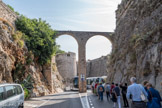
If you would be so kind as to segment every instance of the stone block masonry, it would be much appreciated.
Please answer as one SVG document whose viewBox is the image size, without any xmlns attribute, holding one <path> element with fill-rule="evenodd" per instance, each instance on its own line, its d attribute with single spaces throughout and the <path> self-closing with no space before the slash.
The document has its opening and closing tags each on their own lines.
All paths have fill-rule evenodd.
<svg viewBox="0 0 162 108">
<path fill-rule="evenodd" d="M 70 82 L 70 80 L 76 76 L 77 76 L 77 72 L 76 59 L 76 54 L 71 52 L 67 52 L 69 53 L 60 54 L 56 55 L 56 62 L 58 70 L 61 75 L 65 80 L 66 82 Z"/>
<path fill-rule="evenodd" d="M 78 44 L 78 55 L 79 53 L 78 58 L 79 56 L 78 63 L 78 71 L 79 79 L 81 79 L 81 76 L 86 76 L 86 44 L 88 40 L 89 39 L 94 36 L 99 35 L 105 36 L 107 38 L 112 42 L 112 47 L 113 45 L 113 33 L 111 32 L 97 32 L 81 31 L 57 31 L 57 35 L 56 33 L 57 36 L 63 35 L 67 34 L 65 35 L 70 35 L 74 37 L 76 40 Z M 86 90 L 86 80 L 79 80 L 79 92 L 86 92 L 87 88 Z M 86 78 L 87 77 L 83 78 L 86 79 Z"/>
<path fill-rule="evenodd" d="M 88 60 L 87 63 L 87 77 L 95 77 L 106 76 L 107 74 L 107 67 L 108 57 L 106 56 L 102 56 L 102 57 L 92 60 Z"/>
</svg>

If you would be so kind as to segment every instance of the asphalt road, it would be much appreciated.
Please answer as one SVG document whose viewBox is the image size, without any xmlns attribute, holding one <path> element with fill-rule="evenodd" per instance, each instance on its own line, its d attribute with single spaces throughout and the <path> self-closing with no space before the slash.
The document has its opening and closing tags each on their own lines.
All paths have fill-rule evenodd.
<svg viewBox="0 0 162 108">
<path fill-rule="evenodd" d="M 57 94 L 46 96 L 41 97 L 33 98 L 27 101 L 25 101 L 25 108 L 82 108 L 81 100 L 80 99 L 79 94 L 78 92 L 68 91 L 70 92 L 65 92 Z"/>
<path fill-rule="evenodd" d="M 83 94 L 79 94 L 77 90 L 76 92 L 74 91 L 70 91 L 56 94 L 52 95 L 45 96 L 41 97 L 33 98 L 27 101 L 25 101 L 25 108 L 113 108 L 113 102 L 111 101 L 107 101 L 106 94 L 104 94 L 104 100 L 102 101 L 98 100 L 98 97 L 96 95 L 92 94 L 90 90 L 88 90 L 87 93 Z M 88 102 L 89 104 L 87 107 Z M 123 107 L 123 104 L 122 105 Z"/>
<path fill-rule="evenodd" d="M 90 108 L 113 108 L 113 102 L 111 101 L 107 101 L 106 94 L 104 94 L 104 98 L 103 101 L 98 100 L 98 97 L 95 95 L 90 92 L 92 91 L 88 91 L 87 93 L 88 99 L 90 106 Z"/>
</svg>

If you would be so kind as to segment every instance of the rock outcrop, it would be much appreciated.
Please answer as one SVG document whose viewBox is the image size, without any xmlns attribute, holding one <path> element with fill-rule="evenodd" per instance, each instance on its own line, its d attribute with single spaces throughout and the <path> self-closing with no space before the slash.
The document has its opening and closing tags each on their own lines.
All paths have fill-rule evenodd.
<svg viewBox="0 0 162 108">
<path fill-rule="evenodd" d="M 21 49 L 13 39 L 10 31 L 7 31 L 11 28 L 7 24 L 2 21 L 0 21 L 0 83 L 6 82 L 9 83 L 15 82 L 17 80 L 16 78 L 22 77 L 22 80 L 24 77 L 24 79 L 28 77 L 29 74 L 32 77 L 34 89 L 33 90 L 34 96 L 47 95 L 45 94 L 55 93 L 61 91 L 62 88 L 63 90 L 63 84 L 62 80 L 63 80 L 58 71 L 54 60 L 52 63 L 54 65 L 47 66 L 43 68 L 39 65 L 33 61 L 29 64 L 26 63 L 25 55 L 26 56 L 29 54 L 28 49 L 24 46 L 25 47 Z M 17 65 L 20 62 L 22 62 L 25 70 L 23 71 L 26 73 L 17 74 L 19 73 L 15 74 L 15 69 Z M 51 79 L 52 83 L 51 81 L 52 86 L 51 86 L 48 84 L 50 84 L 47 77 L 43 74 L 43 71 L 47 71 L 47 68 L 50 68 L 51 76 L 50 74 Z M 55 70 L 52 70 L 51 67 L 55 67 Z M 53 87 L 54 90 L 52 91 L 51 87 Z M 18 76 L 18 75 L 22 75 L 23 76 Z"/>
<path fill-rule="evenodd" d="M 137 77 L 138 82 L 141 83 L 145 80 L 147 80 L 152 83 L 155 87 L 157 89 L 162 93 L 162 1 L 160 0 L 123 0 L 121 4 L 119 6 L 116 12 L 117 22 L 116 21 L 117 26 L 115 32 L 114 47 L 110 58 L 108 70 L 111 70 L 108 74 L 108 81 L 121 82 L 129 82 L 130 77 L 134 76 Z"/>
<path fill-rule="evenodd" d="M 21 48 L 20 46 L 17 41 L 18 40 L 14 40 L 13 35 L 16 29 L 14 25 L 14 21 L 15 21 L 17 17 L 15 13 L 11 10 L 0 0 L 0 83 L 11 83 L 16 82 L 21 83 L 18 81 L 24 81 L 29 78 L 34 88 L 32 90 L 32 96 L 41 96 L 62 91 L 64 87 L 62 82 L 63 80 L 58 71 L 57 70 L 56 64 L 54 60 L 52 60 L 52 63 L 48 65 L 42 67 L 35 61 L 34 56 L 28 49 L 25 44 Z M 54 69 L 51 67 L 55 67 Z M 51 80 L 48 79 L 50 78 Z"/>
</svg>

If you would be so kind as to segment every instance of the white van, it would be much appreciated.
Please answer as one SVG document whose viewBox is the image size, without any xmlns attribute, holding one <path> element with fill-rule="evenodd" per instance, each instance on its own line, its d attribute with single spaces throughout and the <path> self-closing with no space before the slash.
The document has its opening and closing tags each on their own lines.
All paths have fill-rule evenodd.
<svg viewBox="0 0 162 108">
<path fill-rule="evenodd" d="M 24 92 L 22 86 L 19 84 L 0 84 L 0 108 L 23 108 L 24 106 Z"/>
</svg>

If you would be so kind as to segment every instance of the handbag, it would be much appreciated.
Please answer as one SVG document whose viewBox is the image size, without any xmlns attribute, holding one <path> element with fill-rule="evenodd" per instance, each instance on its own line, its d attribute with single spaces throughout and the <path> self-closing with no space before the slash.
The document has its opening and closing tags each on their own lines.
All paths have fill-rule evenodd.
<svg viewBox="0 0 162 108">
<path fill-rule="evenodd" d="M 147 90 L 150 92 L 152 100 L 151 98 L 151 102 L 150 100 L 147 104 L 147 108 L 161 108 L 159 104 L 158 103 L 158 99 L 155 97 L 153 97 L 151 91 Z"/>
<path fill-rule="evenodd" d="M 142 90 L 143 88 L 142 87 L 144 86 L 139 85 L 141 89 L 141 93 L 140 97 L 142 101 L 147 102 L 148 102 L 148 100 L 146 96 L 144 94 Z"/>
<path fill-rule="evenodd" d="M 146 98 L 142 91 L 141 90 L 141 95 L 140 96 L 142 101 L 146 102 L 147 99 Z"/>
</svg>

